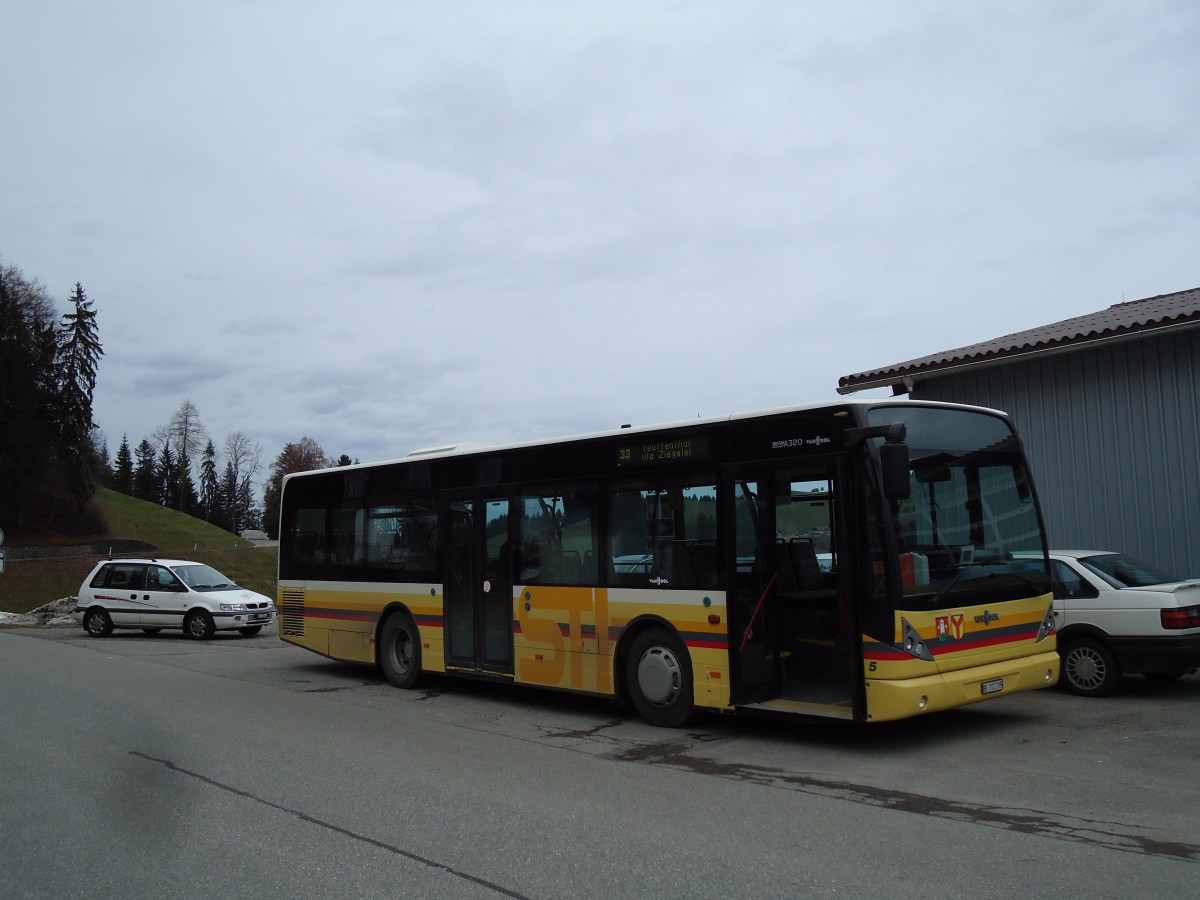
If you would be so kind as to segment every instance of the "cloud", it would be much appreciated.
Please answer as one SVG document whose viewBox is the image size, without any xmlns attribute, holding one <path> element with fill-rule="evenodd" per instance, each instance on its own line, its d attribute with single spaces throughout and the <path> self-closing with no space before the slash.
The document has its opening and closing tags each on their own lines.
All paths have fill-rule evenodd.
<svg viewBox="0 0 1200 900">
<path fill-rule="evenodd" d="M 1189 2 L 969 5 L 931 0 L 907 4 L 645 3 L 288 4 L 72 3 L 50 1 L 10 10 L 0 45 L 0 79 L 22 87 L 7 98 L 6 119 L 20 138 L 0 145 L 0 254 L 65 301 L 76 280 L 95 298 L 104 346 L 95 416 L 109 434 L 149 435 L 189 398 L 218 445 L 234 430 L 250 435 L 272 459 L 285 442 L 310 435 L 330 453 L 375 460 L 447 440 L 510 441 L 832 398 L 838 377 L 1084 313 L 1120 300 L 1195 287 L 1200 214 L 1195 197 L 1200 16 Z"/>
</svg>

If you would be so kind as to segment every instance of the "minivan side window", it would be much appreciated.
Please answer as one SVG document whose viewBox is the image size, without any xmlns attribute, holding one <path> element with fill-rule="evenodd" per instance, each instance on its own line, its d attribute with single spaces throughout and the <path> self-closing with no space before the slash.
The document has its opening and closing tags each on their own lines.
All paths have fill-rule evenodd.
<svg viewBox="0 0 1200 900">
<path fill-rule="evenodd" d="M 90 587 L 124 590 L 143 590 L 145 571 L 145 566 L 140 564 L 115 563 L 101 569 L 93 579 Z"/>
<path fill-rule="evenodd" d="M 186 589 L 177 577 L 168 569 L 162 566 L 153 566 L 148 569 L 147 590 L 172 591 L 182 591 Z"/>
</svg>

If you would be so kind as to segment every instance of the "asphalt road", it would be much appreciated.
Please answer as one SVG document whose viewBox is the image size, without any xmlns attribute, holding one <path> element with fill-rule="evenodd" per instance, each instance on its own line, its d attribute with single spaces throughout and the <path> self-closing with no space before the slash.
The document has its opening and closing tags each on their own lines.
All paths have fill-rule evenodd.
<svg viewBox="0 0 1200 900">
<path fill-rule="evenodd" d="M 1118 697 L 1088 701 L 1047 690 L 902 723 L 855 726 L 705 716 L 680 732 L 654 728 L 600 700 L 436 678 L 409 692 L 389 688 L 370 668 L 340 665 L 280 643 L 272 629 L 252 639 L 221 635 L 209 643 L 130 632 L 93 640 L 75 628 L 0 629 L 0 898 L 348 897 L 936 897 L 1195 897 L 1200 877 L 1200 676 L 1165 685 L 1132 678 Z"/>
</svg>

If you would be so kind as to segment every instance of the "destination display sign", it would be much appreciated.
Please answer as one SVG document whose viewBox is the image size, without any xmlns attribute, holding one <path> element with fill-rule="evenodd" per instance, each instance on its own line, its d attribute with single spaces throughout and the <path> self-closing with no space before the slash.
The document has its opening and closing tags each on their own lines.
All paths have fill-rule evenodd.
<svg viewBox="0 0 1200 900">
<path fill-rule="evenodd" d="M 693 436 L 689 437 L 676 437 L 659 440 L 652 439 L 638 442 L 618 445 L 616 452 L 616 464 L 618 468 L 632 466 L 659 464 L 683 463 L 706 460 L 708 456 L 708 438 L 704 436 Z"/>
</svg>

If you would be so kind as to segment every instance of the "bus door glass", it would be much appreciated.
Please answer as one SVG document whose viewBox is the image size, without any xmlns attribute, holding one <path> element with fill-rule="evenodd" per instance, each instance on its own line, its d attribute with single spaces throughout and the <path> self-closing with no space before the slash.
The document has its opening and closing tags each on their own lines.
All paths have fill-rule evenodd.
<svg viewBox="0 0 1200 900">
<path fill-rule="evenodd" d="M 747 703 L 780 696 L 778 656 L 768 638 L 775 633 L 775 604 L 772 599 L 774 573 L 767 564 L 773 555 L 774 509 L 760 496 L 758 480 L 737 478 L 734 485 L 734 589 L 730 612 L 731 618 L 730 640 L 734 667 L 734 703 Z"/>
<path fill-rule="evenodd" d="M 445 609 L 448 631 L 447 654 L 449 663 L 481 670 L 508 672 L 512 670 L 512 589 L 508 547 L 509 501 L 505 498 L 486 498 L 481 495 L 457 495 L 449 499 L 444 512 L 447 538 L 444 575 Z"/>
<path fill-rule="evenodd" d="M 839 540 L 839 495 L 832 462 L 783 470 L 776 476 L 774 495 L 776 510 L 775 559 L 778 578 L 776 593 L 779 608 L 777 646 L 781 660 L 783 697 L 790 699 L 852 711 L 851 644 L 846 592 L 841 582 L 844 568 Z"/>
</svg>

